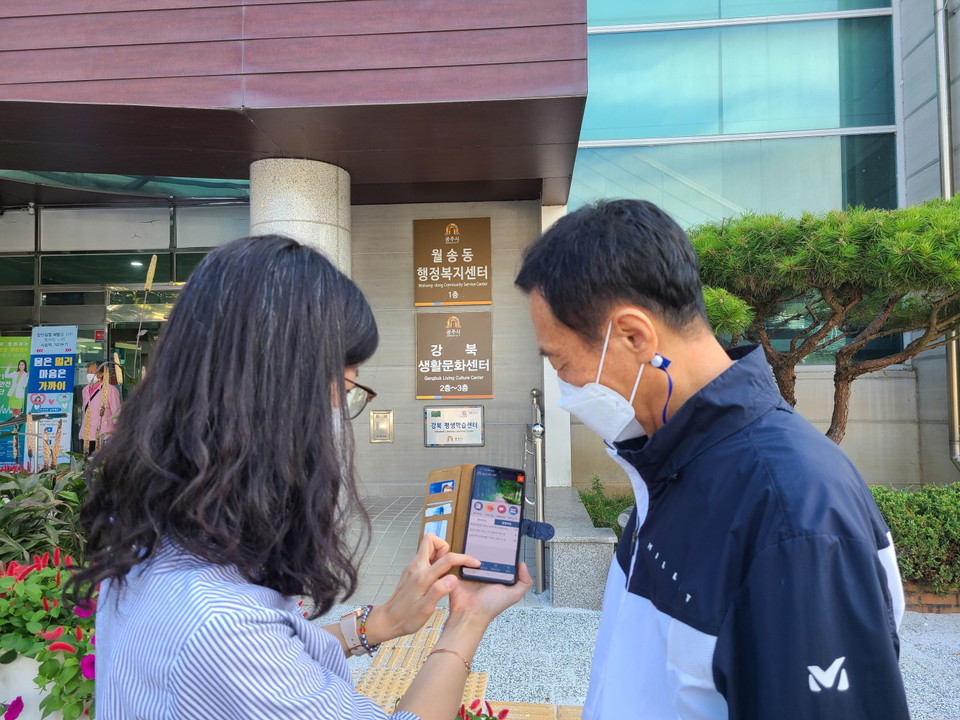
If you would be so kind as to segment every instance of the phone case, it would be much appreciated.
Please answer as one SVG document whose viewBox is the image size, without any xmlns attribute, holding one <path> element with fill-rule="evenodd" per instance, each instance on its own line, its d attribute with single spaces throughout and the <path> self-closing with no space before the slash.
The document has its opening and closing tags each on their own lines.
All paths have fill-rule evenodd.
<svg viewBox="0 0 960 720">
<path fill-rule="evenodd" d="M 425 491 L 423 509 L 421 519 L 421 538 L 429 523 L 446 522 L 445 531 L 442 536 L 449 544 L 453 552 L 462 553 L 464 542 L 464 534 L 469 506 L 472 477 L 475 464 L 464 464 L 435 470 L 429 473 Z M 452 513 L 440 515 L 427 515 L 428 509 L 447 504 L 451 505 Z M 449 481 L 454 483 L 453 489 L 445 492 L 431 492 Z"/>
</svg>

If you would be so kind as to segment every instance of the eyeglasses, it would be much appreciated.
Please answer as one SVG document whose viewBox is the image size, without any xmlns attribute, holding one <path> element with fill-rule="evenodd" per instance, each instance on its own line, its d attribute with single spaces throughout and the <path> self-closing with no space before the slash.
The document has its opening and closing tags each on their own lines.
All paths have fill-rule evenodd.
<svg viewBox="0 0 960 720">
<path fill-rule="evenodd" d="M 375 391 L 349 378 L 344 378 L 354 386 L 346 392 L 346 401 L 347 409 L 350 419 L 358 417 L 368 403 L 374 399 L 377 395 Z"/>
</svg>

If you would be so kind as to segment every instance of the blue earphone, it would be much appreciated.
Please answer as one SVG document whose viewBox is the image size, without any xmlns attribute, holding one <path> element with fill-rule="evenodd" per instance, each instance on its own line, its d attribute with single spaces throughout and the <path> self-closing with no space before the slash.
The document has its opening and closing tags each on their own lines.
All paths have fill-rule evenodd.
<svg viewBox="0 0 960 720">
<path fill-rule="evenodd" d="M 668 395 L 662 411 L 662 421 L 665 425 L 667 421 L 667 409 L 672 395 L 673 387 L 672 379 L 668 370 L 671 361 L 658 353 L 655 353 L 650 363 L 654 367 L 663 370 L 667 376 L 668 382 Z"/>
</svg>

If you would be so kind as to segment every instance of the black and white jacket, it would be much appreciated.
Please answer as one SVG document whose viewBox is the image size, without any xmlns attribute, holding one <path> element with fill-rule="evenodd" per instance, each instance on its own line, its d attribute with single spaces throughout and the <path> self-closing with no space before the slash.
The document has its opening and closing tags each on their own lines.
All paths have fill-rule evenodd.
<svg viewBox="0 0 960 720">
<path fill-rule="evenodd" d="M 863 480 L 844 453 L 783 401 L 760 348 L 743 348 L 733 352 L 734 365 L 690 399 L 653 436 L 622 442 L 610 451 L 631 477 L 638 505 L 617 548 L 608 581 L 583 720 L 619 720 L 625 717 L 707 719 L 779 720 L 909 718 L 898 662 L 898 628 L 905 604 L 891 537 Z"/>
</svg>

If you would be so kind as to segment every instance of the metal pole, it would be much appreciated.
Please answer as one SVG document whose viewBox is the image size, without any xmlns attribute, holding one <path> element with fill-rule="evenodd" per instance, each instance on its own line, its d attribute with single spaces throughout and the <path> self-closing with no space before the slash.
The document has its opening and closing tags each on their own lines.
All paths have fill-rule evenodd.
<svg viewBox="0 0 960 720">
<path fill-rule="evenodd" d="M 935 0 L 935 39 L 937 63 L 937 106 L 938 110 L 941 186 L 943 198 L 949 199 L 953 197 L 952 137 L 949 74 L 949 56 L 946 0 Z M 960 405 L 958 387 L 958 366 L 957 331 L 951 331 L 948 335 L 952 340 L 946 344 L 947 396 L 949 451 L 951 461 L 960 471 Z"/>
<path fill-rule="evenodd" d="M 535 507 L 536 520 L 541 523 L 545 522 L 544 495 L 544 427 L 541 423 L 536 423 L 531 430 L 533 436 L 537 501 Z M 544 551 L 545 545 L 543 540 L 535 540 L 536 590 L 538 594 L 544 592 L 546 586 L 545 577 L 545 558 Z"/>
</svg>

